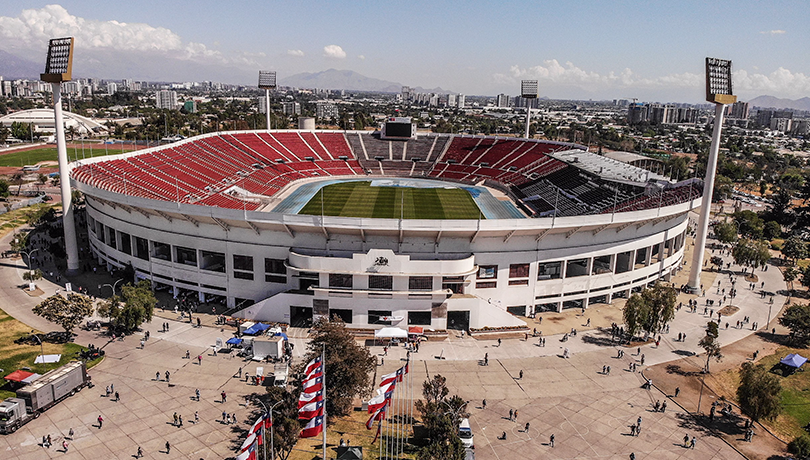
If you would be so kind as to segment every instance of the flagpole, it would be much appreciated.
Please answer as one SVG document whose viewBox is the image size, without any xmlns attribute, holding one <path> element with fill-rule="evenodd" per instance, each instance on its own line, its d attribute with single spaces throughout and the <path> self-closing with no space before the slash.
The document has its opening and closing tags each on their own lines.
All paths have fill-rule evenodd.
<svg viewBox="0 0 810 460">
<path fill-rule="evenodd" d="M 326 372 L 325 349 L 325 342 L 322 345 L 322 355 L 321 359 L 323 368 L 323 372 L 322 387 L 324 403 L 323 424 L 323 460 L 327 460 L 327 418 L 326 403 L 327 399 L 326 380 Z"/>
</svg>

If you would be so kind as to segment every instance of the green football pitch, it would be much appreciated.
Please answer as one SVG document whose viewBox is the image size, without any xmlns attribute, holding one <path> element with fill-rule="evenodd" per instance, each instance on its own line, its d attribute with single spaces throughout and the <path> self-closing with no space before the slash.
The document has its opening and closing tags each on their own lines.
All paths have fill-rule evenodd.
<svg viewBox="0 0 810 460">
<path fill-rule="evenodd" d="M 13 151 L 5 154 L 0 154 L 0 166 L 5 167 L 21 167 L 27 165 L 34 165 L 43 161 L 57 161 L 57 149 L 54 147 L 46 147 L 37 149 Z M 122 151 L 121 146 L 92 144 L 92 150 L 90 144 L 85 145 L 84 151 L 79 144 L 72 144 L 67 146 L 67 150 L 68 160 L 71 161 L 94 157 L 118 154 L 131 151 L 131 148 L 126 148 Z"/>
<path fill-rule="evenodd" d="M 352 181 L 328 185 L 322 188 L 302 209 L 299 214 L 351 217 L 422 219 L 478 219 L 483 217 L 469 192 L 461 189 L 386 187 L 372 187 L 369 181 Z"/>
</svg>

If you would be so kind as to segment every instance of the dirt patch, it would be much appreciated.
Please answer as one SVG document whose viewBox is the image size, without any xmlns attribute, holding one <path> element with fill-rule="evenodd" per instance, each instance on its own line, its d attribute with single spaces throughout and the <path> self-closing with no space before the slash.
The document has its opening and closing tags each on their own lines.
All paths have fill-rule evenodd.
<svg viewBox="0 0 810 460">
<path fill-rule="evenodd" d="M 38 297 L 43 295 L 44 291 L 38 287 L 33 290 L 33 291 L 29 290 L 28 286 L 25 286 L 23 290 L 24 290 L 25 293 L 31 297 Z"/>
<path fill-rule="evenodd" d="M 747 274 L 746 276 L 745 274 L 745 279 L 747 282 L 754 283 L 759 281 L 758 276 L 754 274 Z"/>
<path fill-rule="evenodd" d="M 732 315 L 736 313 L 740 310 L 739 307 L 733 305 L 729 305 L 720 309 L 718 313 L 722 315 L 723 317 L 727 317 Z"/>
<path fill-rule="evenodd" d="M 557 323 L 562 321 L 566 319 L 565 317 L 559 316 L 555 316 L 553 317 L 546 317 L 545 320 L 548 321 Z"/>
</svg>

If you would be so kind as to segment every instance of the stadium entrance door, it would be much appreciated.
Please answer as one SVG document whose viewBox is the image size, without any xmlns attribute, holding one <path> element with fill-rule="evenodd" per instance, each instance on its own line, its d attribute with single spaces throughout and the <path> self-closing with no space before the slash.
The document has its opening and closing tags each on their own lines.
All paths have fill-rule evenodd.
<svg viewBox="0 0 810 460">
<path fill-rule="evenodd" d="M 470 311 L 447 311 L 447 328 L 457 330 L 463 330 L 465 331 L 469 329 L 470 317 Z"/>
<path fill-rule="evenodd" d="M 308 307 L 290 306 L 290 327 L 309 328 L 312 326 L 313 309 L 314 308 Z"/>
</svg>

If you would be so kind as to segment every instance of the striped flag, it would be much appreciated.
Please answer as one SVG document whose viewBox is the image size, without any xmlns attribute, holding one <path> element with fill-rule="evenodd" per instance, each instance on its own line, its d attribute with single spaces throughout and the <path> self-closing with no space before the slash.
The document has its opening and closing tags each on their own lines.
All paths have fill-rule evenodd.
<svg viewBox="0 0 810 460">
<path fill-rule="evenodd" d="M 393 387 L 390 391 L 379 394 L 368 401 L 368 413 L 371 413 L 377 410 L 386 404 L 393 396 Z"/>
<path fill-rule="evenodd" d="M 309 420 L 316 417 L 323 415 L 325 402 L 326 401 L 320 400 L 319 401 L 310 403 L 304 406 L 299 409 L 299 420 Z"/>
<path fill-rule="evenodd" d="M 323 386 L 323 377 L 318 377 L 302 382 L 302 393 L 313 393 L 322 390 Z"/>
<path fill-rule="evenodd" d="M 322 377 L 323 375 L 323 367 L 324 366 L 320 365 L 312 369 L 312 373 L 307 374 L 302 382 L 302 383 L 310 380 L 314 378 Z"/>
<path fill-rule="evenodd" d="M 388 405 L 387 401 L 383 405 L 383 406 L 377 409 L 376 410 L 367 421 L 366 426 L 368 430 L 371 430 L 375 421 L 377 420 L 382 421 L 385 417 Z"/>
<path fill-rule="evenodd" d="M 310 403 L 324 400 L 323 399 L 323 393 L 321 390 L 311 393 L 301 393 L 298 404 L 299 409 Z"/>
<path fill-rule="evenodd" d="M 241 452 L 236 458 L 236 460 L 258 460 L 257 451 L 257 443 L 255 442 L 249 445 L 247 449 Z"/>
<path fill-rule="evenodd" d="M 382 376 L 380 386 L 382 387 L 398 379 L 398 371 L 392 373 Z"/>
<path fill-rule="evenodd" d="M 244 452 L 250 448 L 250 447 L 256 443 L 262 443 L 262 438 L 261 431 L 253 433 L 248 436 L 243 443 L 240 449 L 240 453 Z"/>
<path fill-rule="evenodd" d="M 379 437 L 381 433 L 381 429 L 382 421 L 381 419 L 378 423 L 378 428 L 374 438 L 371 443 L 372 444 L 374 444 Z"/>
<path fill-rule="evenodd" d="M 397 384 L 396 379 L 394 379 L 377 389 L 376 392 L 379 395 L 391 392 L 395 390 Z"/>
<path fill-rule="evenodd" d="M 311 371 L 317 367 L 321 366 L 322 363 L 321 356 L 316 356 L 313 360 L 309 362 L 305 368 L 304 372 L 308 377 L 311 373 L 313 372 Z"/>
<path fill-rule="evenodd" d="M 309 421 L 306 426 L 302 430 L 300 436 L 302 438 L 306 438 L 315 437 L 323 431 L 324 417 L 322 416 L 318 416 Z"/>
<path fill-rule="evenodd" d="M 268 413 L 260 416 L 250 429 L 249 434 L 253 434 L 260 430 L 264 426 L 264 428 L 269 428 L 271 425 L 271 421 Z M 261 424 L 264 422 L 264 425 Z"/>
</svg>

